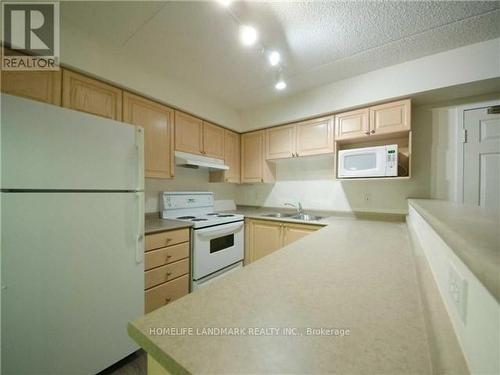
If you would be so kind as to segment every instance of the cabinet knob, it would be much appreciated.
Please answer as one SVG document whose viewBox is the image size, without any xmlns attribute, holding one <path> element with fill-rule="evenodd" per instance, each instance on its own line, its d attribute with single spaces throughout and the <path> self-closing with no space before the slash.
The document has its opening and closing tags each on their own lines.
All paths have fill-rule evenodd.
<svg viewBox="0 0 500 375">
<path fill-rule="evenodd" d="M 371 130 L 371 132 L 369 133 L 374 134 L 375 132 L 375 130 Z"/>
<path fill-rule="evenodd" d="M 166 258 L 169 259 L 173 256 L 171 255 L 167 255 Z"/>
<path fill-rule="evenodd" d="M 167 297 L 165 300 L 167 304 L 171 301 L 172 298 L 171 297 Z"/>
<path fill-rule="evenodd" d="M 367 131 L 366 130 L 365 135 L 370 135 L 370 133 L 371 132 Z"/>
</svg>

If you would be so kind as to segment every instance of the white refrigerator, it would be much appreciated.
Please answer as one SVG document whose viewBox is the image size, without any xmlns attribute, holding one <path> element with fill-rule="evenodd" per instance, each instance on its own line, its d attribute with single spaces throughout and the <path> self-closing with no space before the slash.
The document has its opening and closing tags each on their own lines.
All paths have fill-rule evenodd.
<svg viewBox="0 0 500 375">
<path fill-rule="evenodd" d="M 1 103 L 1 325 L 2 374 L 95 374 L 138 349 L 127 333 L 127 323 L 144 313 L 144 194 L 143 129 L 138 127 L 42 103 L 2 94 Z"/>
</svg>

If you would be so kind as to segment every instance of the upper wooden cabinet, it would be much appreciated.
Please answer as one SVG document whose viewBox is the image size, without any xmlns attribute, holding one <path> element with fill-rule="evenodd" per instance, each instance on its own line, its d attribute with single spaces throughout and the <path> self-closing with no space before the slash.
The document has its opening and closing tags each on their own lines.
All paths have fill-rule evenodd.
<svg viewBox="0 0 500 375">
<path fill-rule="evenodd" d="M 173 153 L 174 145 L 174 110 L 170 108 L 131 93 L 125 92 L 123 96 L 123 121 L 129 123 L 143 127 L 144 131 L 145 177 L 158 178 L 170 178 L 174 176 L 174 157 Z"/>
<path fill-rule="evenodd" d="M 333 117 L 326 117 L 273 128 L 266 130 L 266 159 L 270 160 L 284 158 L 315 155 L 334 152 L 333 129 Z"/>
<path fill-rule="evenodd" d="M 175 111 L 175 150 L 180 151 L 208 156 L 220 159 L 224 159 L 224 129 L 218 126 L 195 117 L 179 111 Z"/>
<path fill-rule="evenodd" d="M 392 133 L 410 130 L 411 126 L 411 102 L 408 98 L 407 100 L 403 100 L 370 107 L 370 131 L 374 134 Z"/>
<path fill-rule="evenodd" d="M 334 122 L 332 116 L 301 122 L 296 125 L 296 156 L 308 156 L 321 154 L 334 153 Z"/>
<path fill-rule="evenodd" d="M 369 123 L 369 108 L 364 109 L 356 110 L 335 115 L 336 129 L 336 139 L 348 139 L 360 137 L 370 134 Z"/>
<path fill-rule="evenodd" d="M 122 90 L 98 80 L 68 70 L 63 69 L 62 106 L 68 108 L 119 121 L 122 119 Z"/>
<path fill-rule="evenodd" d="M 240 148 L 240 134 L 227 130 L 225 130 L 225 139 L 224 143 L 225 155 L 225 164 L 231 168 L 225 172 L 225 182 L 240 183 L 240 161 L 241 157 Z"/>
<path fill-rule="evenodd" d="M 289 158 L 295 156 L 296 144 L 296 125 L 289 125 L 287 126 L 281 126 L 273 128 L 266 130 L 266 159 L 270 159 Z"/>
<path fill-rule="evenodd" d="M 61 80 L 62 74 L 61 70 L 55 71 L 1 71 L 1 91 L 5 93 L 55 105 L 61 105 Z"/>
<path fill-rule="evenodd" d="M 175 150 L 191 153 L 200 154 L 203 146 L 203 121 L 195 117 L 176 110 L 175 113 Z"/>
<path fill-rule="evenodd" d="M 225 136 L 224 133 L 224 129 L 220 127 L 210 123 L 203 121 L 203 145 L 201 153 L 207 156 L 220 159 L 224 159 L 224 150 L 225 152 L 224 143 Z"/>
<path fill-rule="evenodd" d="M 223 171 L 214 171 L 210 172 L 209 177 L 209 182 L 217 182 L 240 183 L 240 135 L 237 133 L 228 130 L 224 130 L 224 161 L 227 166 L 229 166 L 229 170 Z"/>
<path fill-rule="evenodd" d="M 345 140 L 361 138 L 369 136 L 404 132 L 411 130 L 411 99 L 397 101 L 343 113 L 336 115 L 336 140 Z"/>
<path fill-rule="evenodd" d="M 264 144 L 265 146 L 265 131 L 255 131 L 257 132 L 246 133 L 241 136 L 241 182 L 244 183 L 267 182 L 274 182 L 274 167 L 268 164 L 265 159 Z"/>
</svg>

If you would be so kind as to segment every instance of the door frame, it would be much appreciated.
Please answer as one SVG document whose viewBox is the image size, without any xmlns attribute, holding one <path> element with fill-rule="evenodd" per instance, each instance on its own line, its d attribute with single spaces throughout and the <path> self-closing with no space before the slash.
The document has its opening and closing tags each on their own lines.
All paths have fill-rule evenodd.
<svg viewBox="0 0 500 375">
<path fill-rule="evenodd" d="M 458 106 L 455 109 L 455 115 L 457 120 L 456 133 L 457 150 L 456 155 L 456 201 L 463 204 L 464 194 L 464 147 L 463 136 L 465 111 L 477 109 L 487 108 L 487 107 L 500 105 L 500 99 L 495 99 L 481 102 L 477 102 Z"/>
</svg>

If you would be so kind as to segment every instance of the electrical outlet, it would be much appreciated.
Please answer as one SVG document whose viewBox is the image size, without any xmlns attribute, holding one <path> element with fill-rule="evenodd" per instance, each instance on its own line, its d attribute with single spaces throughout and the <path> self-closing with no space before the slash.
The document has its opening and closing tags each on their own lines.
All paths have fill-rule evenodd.
<svg viewBox="0 0 500 375">
<path fill-rule="evenodd" d="M 448 291 L 449 295 L 456 309 L 459 316 L 464 324 L 466 323 L 467 292 L 467 282 L 464 278 L 456 269 L 451 263 L 449 266 Z"/>
</svg>

